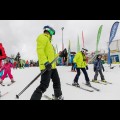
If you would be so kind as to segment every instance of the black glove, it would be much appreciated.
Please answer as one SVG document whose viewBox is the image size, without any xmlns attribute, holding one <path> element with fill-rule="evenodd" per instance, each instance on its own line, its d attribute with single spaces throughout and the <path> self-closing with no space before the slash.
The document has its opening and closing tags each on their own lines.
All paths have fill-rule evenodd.
<svg viewBox="0 0 120 120">
<path fill-rule="evenodd" d="M 66 57 L 67 55 L 67 50 L 65 48 L 60 54 L 59 56 L 62 57 Z"/>
<path fill-rule="evenodd" d="M 51 70 L 52 66 L 49 62 L 47 62 L 44 64 L 46 69 L 49 71 Z"/>
<path fill-rule="evenodd" d="M 104 67 L 103 69 L 103 73 L 105 71 Z"/>
<path fill-rule="evenodd" d="M 95 73 L 96 69 L 94 66 L 94 71 Z"/>
<path fill-rule="evenodd" d="M 87 71 L 89 69 L 87 65 L 86 68 Z"/>
<path fill-rule="evenodd" d="M 83 59 L 83 61 L 86 61 L 86 59 Z"/>
</svg>

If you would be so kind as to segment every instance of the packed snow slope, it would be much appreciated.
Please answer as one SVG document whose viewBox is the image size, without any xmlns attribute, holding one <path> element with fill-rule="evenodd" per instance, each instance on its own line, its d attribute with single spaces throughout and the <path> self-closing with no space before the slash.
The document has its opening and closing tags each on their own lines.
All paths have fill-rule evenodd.
<svg viewBox="0 0 120 120">
<path fill-rule="evenodd" d="M 114 69 L 110 69 L 108 65 L 103 65 L 105 66 L 105 70 L 104 75 L 107 81 L 114 83 L 111 85 L 105 85 L 93 83 L 91 83 L 93 86 L 101 90 L 100 91 L 100 92 L 95 91 L 91 93 L 83 90 L 66 85 L 66 83 L 72 83 L 74 78 L 76 74 L 75 72 L 69 72 L 71 71 L 71 67 L 63 66 L 57 67 L 58 71 L 60 76 L 62 89 L 63 95 L 65 100 L 120 100 L 120 69 L 119 65 L 111 65 L 116 67 Z M 8 94 L 3 97 L 0 98 L 0 100 L 17 100 L 19 99 L 16 99 L 16 94 L 17 94 L 37 76 L 40 72 L 39 68 L 37 67 L 32 67 L 34 68 L 16 69 L 12 69 L 12 73 L 16 82 L 12 85 L 11 86 L 7 86 L 8 83 L 10 83 L 9 77 L 4 80 L 4 84 L 7 85 L 4 87 L 0 85 L 0 90 L 2 94 L 9 92 Z M 40 78 L 34 82 L 20 97 L 19 100 L 25 100 L 29 100 L 32 94 L 40 82 Z M 92 89 L 87 87 L 82 83 L 85 83 L 85 79 L 83 73 L 81 73 L 81 75 L 79 79 L 79 82 L 82 87 L 89 89 Z M 50 96 L 50 98 L 53 93 L 53 91 L 52 82 L 51 82 L 49 87 L 45 93 L 43 94 Z M 94 75 L 93 69 L 93 65 L 89 65 L 89 68 L 88 73 L 91 81 L 93 79 Z M 46 98 L 42 97 L 42 100 L 46 100 Z M 100 80 L 100 75 L 98 79 Z"/>
</svg>

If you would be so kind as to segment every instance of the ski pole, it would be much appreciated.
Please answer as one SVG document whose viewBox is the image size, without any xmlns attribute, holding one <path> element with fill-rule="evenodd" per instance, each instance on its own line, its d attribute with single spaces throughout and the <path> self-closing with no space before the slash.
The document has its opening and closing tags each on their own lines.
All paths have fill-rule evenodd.
<svg viewBox="0 0 120 120">
<path fill-rule="evenodd" d="M 28 89 L 39 77 L 47 71 L 47 69 L 44 70 L 33 79 L 21 92 L 17 95 L 16 96 L 17 99 L 19 99 L 20 95 L 24 93 L 22 92 L 25 92 L 27 88 Z M 51 63 L 52 64 L 58 59 L 58 55 Z"/>
</svg>

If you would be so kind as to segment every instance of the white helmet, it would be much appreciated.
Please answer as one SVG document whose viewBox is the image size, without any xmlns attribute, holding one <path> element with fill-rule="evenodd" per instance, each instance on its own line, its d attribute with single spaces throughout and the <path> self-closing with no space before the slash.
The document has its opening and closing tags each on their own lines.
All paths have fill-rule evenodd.
<svg viewBox="0 0 120 120">
<path fill-rule="evenodd" d="M 81 51 L 84 53 L 89 51 L 88 50 L 84 48 L 83 47 Z"/>
</svg>

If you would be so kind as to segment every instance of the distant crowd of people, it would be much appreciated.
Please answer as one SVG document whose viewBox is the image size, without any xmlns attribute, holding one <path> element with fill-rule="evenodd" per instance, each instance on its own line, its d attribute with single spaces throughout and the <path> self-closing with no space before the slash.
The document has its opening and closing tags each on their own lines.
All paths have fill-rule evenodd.
<svg viewBox="0 0 120 120">
<path fill-rule="evenodd" d="M 27 59 L 26 61 L 22 59 L 20 59 L 21 57 L 19 52 L 18 52 L 15 58 L 9 58 L 9 61 L 15 66 L 13 67 L 17 69 L 18 68 L 31 67 L 38 67 L 39 66 L 38 61 L 36 62 L 32 60 L 28 61 Z"/>
<path fill-rule="evenodd" d="M 32 61 L 34 60 L 27 61 L 29 60 L 25 61 L 25 60 L 16 61 L 12 59 L 10 59 L 10 62 L 15 66 L 13 67 L 17 69 L 18 68 L 32 67 L 38 67 L 39 66 L 38 61 L 36 62 Z"/>
</svg>

